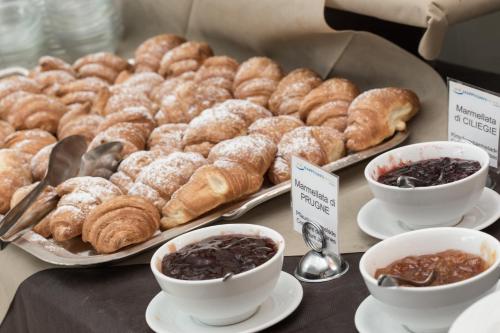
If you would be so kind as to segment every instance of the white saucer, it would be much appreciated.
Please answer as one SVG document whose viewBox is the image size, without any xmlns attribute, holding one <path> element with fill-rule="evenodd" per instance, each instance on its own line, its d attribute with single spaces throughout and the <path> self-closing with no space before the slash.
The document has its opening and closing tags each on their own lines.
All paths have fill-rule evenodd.
<svg viewBox="0 0 500 333">
<path fill-rule="evenodd" d="M 361 333 L 409 333 L 410 331 L 398 322 L 394 320 L 391 316 L 379 308 L 379 302 L 374 297 L 370 295 L 360 304 L 356 311 L 355 318 L 354 317 L 356 329 Z M 468 332 L 466 333 L 478 332 L 491 333 L 488 331 L 482 331 L 478 329 L 479 317 L 476 317 L 471 323 L 475 329 L 471 330 L 455 330 L 457 331 L 450 330 L 450 333 L 457 333 Z M 494 294 L 500 294 L 500 281 L 496 287 L 496 291 Z M 474 304 L 478 304 L 484 300 L 491 298 L 490 294 Z M 498 318 L 497 314 L 498 306 L 493 309 L 495 314 L 494 318 Z M 467 309 L 459 318 L 469 311 Z M 495 331 L 490 331 L 492 332 L 498 333 L 500 330 Z M 473 305 L 469 309 L 475 306 Z"/>
<path fill-rule="evenodd" d="M 358 225 L 361 230 L 371 236 L 380 239 L 385 239 L 395 235 L 410 231 L 412 230 L 399 221 L 397 221 L 385 210 L 377 199 L 372 199 L 361 208 L 357 216 Z M 466 213 L 460 222 L 454 226 L 477 230 L 481 230 L 489 226 L 495 222 L 500 218 L 500 195 L 492 189 L 485 188 L 476 206 Z"/>
<path fill-rule="evenodd" d="M 146 311 L 146 320 L 150 328 L 157 333 L 208 333 L 212 332 L 223 333 L 248 333 L 260 331 L 273 325 L 285 318 L 295 310 L 301 302 L 303 295 L 303 290 L 301 284 L 291 275 L 285 272 L 281 272 L 278 282 L 270 297 L 260 306 L 258 310 L 253 316 L 246 320 L 236 324 L 224 326 L 209 326 L 192 319 L 189 315 L 178 310 L 173 302 L 169 302 L 168 295 L 162 292 L 156 295 L 149 304 Z"/>
<path fill-rule="evenodd" d="M 451 326 L 449 333 L 468 333 L 473 332 L 492 333 L 496 333 L 500 332 L 500 319 L 498 315 L 498 310 L 500 307 L 500 291 L 497 291 L 481 299 L 473 304 L 460 315 Z"/>
</svg>

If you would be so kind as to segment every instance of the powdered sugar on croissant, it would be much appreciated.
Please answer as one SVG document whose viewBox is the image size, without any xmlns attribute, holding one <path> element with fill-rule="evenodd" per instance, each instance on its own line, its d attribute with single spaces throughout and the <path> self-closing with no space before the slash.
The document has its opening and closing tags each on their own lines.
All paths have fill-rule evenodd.
<svg viewBox="0 0 500 333">
<path fill-rule="evenodd" d="M 178 76 L 186 72 L 196 72 L 205 60 L 213 55 L 213 51 L 207 43 L 194 41 L 189 41 L 178 46 L 167 52 L 163 57 L 160 63 L 159 73 L 165 77 Z"/>
<path fill-rule="evenodd" d="M 185 39 L 179 36 L 171 34 L 163 34 L 154 36 L 144 41 L 135 51 L 135 72 L 155 72 L 159 70 L 161 59 L 167 52 L 185 42 Z"/>
</svg>

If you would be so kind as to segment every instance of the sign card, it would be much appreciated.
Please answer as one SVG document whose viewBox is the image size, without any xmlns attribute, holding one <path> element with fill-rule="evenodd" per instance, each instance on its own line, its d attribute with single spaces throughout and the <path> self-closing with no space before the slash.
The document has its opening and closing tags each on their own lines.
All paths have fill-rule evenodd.
<svg viewBox="0 0 500 333">
<path fill-rule="evenodd" d="M 448 128 L 448 141 L 468 141 L 475 145 L 484 149 L 490 155 L 490 167 L 498 168 L 499 159 L 498 155 L 499 145 L 500 103 L 500 96 L 491 92 L 471 86 L 455 80 L 448 79 L 449 95 Z"/>
<path fill-rule="evenodd" d="M 294 225 L 294 229 L 300 233 L 302 232 L 302 225 L 307 221 L 314 222 L 322 226 L 327 241 L 328 251 L 339 254 L 337 238 L 338 208 L 338 201 L 339 185 L 338 176 L 331 174 L 316 166 L 300 158 L 293 156 L 292 158 L 291 189 L 292 205 Z M 319 234 L 316 239 L 319 240 Z"/>
</svg>

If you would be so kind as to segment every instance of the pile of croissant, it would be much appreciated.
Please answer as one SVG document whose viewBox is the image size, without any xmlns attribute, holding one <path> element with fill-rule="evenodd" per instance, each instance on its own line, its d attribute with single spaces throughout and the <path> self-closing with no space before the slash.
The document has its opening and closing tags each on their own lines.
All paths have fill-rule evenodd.
<svg viewBox="0 0 500 333">
<path fill-rule="evenodd" d="M 84 135 L 90 150 L 106 142 L 119 141 L 123 143 L 122 162 L 109 180 L 97 177 L 79 177 L 70 179 L 55 188 L 49 188 L 38 198 L 36 205 L 58 198 L 58 206 L 32 229 L 41 235 L 62 242 L 78 237 L 91 244 L 98 253 L 109 253 L 150 238 L 160 229 L 172 228 L 196 218 L 220 205 L 240 199 L 258 191 L 266 178 L 274 185 L 290 179 L 290 159 L 293 154 L 321 166 L 340 158 L 349 152 L 356 152 L 378 144 L 399 130 L 404 130 L 407 122 L 419 109 L 419 99 L 412 91 L 398 88 L 375 89 L 360 93 L 354 82 L 341 78 L 324 80 L 311 69 L 301 68 L 285 73 L 275 61 L 266 57 L 254 57 L 240 63 L 228 56 L 215 56 L 209 45 L 170 34 L 163 34 L 148 39 L 137 48 L 133 63 L 111 53 L 98 53 L 84 56 L 71 65 L 58 58 L 44 56 L 28 77 L 13 76 L 0 80 L 0 215 L 4 214 L 25 196 L 45 174 L 51 149 L 57 141 L 72 135 Z"/>
</svg>

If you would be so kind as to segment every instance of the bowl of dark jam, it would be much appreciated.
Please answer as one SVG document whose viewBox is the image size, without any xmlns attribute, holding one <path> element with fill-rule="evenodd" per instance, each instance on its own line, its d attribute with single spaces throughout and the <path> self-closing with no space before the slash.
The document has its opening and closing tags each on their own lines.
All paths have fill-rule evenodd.
<svg viewBox="0 0 500 333">
<path fill-rule="evenodd" d="M 361 275 L 372 296 L 376 299 L 381 311 L 385 312 L 411 332 L 447 332 L 449 327 L 460 313 L 477 300 L 494 290 L 500 276 L 500 244 L 497 239 L 483 232 L 464 228 L 441 227 L 412 231 L 388 238 L 372 247 L 362 256 L 359 266 Z M 423 281 L 432 271 L 436 276 L 429 286 L 418 287 L 407 285 L 392 287 L 379 286 L 377 279 L 383 274 L 395 275 L 414 281 Z"/>
<path fill-rule="evenodd" d="M 479 199 L 485 187 L 489 164 L 489 157 L 486 151 L 471 144 L 455 142 L 427 142 L 400 147 L 382 154 L 372 160 L 365 168 L 365 177 L 374 196 L 395 219 L 405 225 L 410 229 L 419 229 L 433 227 L 452 226 L 459 223 L 465 213 L 472 209 Z"/>
<path fill-rule="evenodd" d="M 178 308 L 207 325 L 227 325 L 242 321 L 253 315 L 274 289 L 282 268 L 285 243 L 283 237 L 274 230 L 257 225 L 243 224 L 227 224 L 204 228 L 189 232 L 169 241 L 157 250 L 151 259 L 151 268 L 155 277 L 163 291 Z"/>
</svg>

